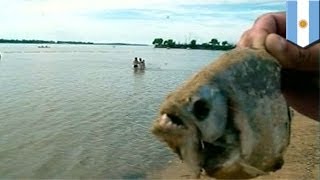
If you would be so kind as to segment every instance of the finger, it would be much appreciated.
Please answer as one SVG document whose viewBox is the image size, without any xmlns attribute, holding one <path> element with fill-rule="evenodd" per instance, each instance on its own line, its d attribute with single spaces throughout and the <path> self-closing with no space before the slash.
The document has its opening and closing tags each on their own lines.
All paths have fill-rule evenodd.
<svg viewBox="0 0 320 180">
<path fill-rule="evenodd" d="M 263 30 L 256 30 L 258 31 L 254 31 L 251 35 L 253 38 L 254 36 L 254 40 L 252 41 L 251 48 L 258 49 L 265 49 L 265 42 L 267 37 L 269 33 L 267 31 Z"/>
<path fill-rule="evenodd" d="M 299 47 L 287 41 L 282 37 L 276 34 L 271 34 L 267 36 L 266 41 L 266 48 L 268 52 L 274 56 L 285 69 L 292 69 L 306 71 L 319 71 L 320 45 L 320 43 L 314 45 L 306 49 L 302 48 Z"/>
<path fill-rule="evenodd" d="M 286 21 L 286 16 L 285 12 L 279 12 L 277 13 L 268 13 L 261 16 L 256 20 L 254 25 L 253 28 L 254 29 L 262 29 L 270 34 L 273 33 L 279 34 L 280 36 L 284 37 L 286 33 L 286 25 L 285 27 Z"/>
<path fill-rule="evenodd" d="M 249 36 L 250 32 L 250 28 L 249 30 L 247 30 L 242 34 L 240 39 L 237 44 L 237 47 L 249 47 L 251 43 L 251 41 L 248 36 Z"/>
<path fill-rule="evenodd" d="M 237 47 L 248 47 L 258 49 L 265 48 L 265 42 L 267 35 L 271 33 L 275 33 L 281 35 L 281 36 L 285 36 L 285 27 L 286 19 L 285 14 L 284 12 L 280 12 L 278 13 L 271 13 L 265 14 L 259 17 L 255 22 L 252 28 L 244 32 L 241 37 L 238 43 L 237 42 Z"/>
<path fill-rule="evenodd" d="M 251 30 L 247 30 L 242 36 L 240 40 L 237 45 L 237 47 L 248 47 L 256 49 L 264 49 L 265 44 L 265 40 L 268 34 L 266 31 L 258 29 L 257 30 L 253 29 L 249 29 Z"/>
</svg>

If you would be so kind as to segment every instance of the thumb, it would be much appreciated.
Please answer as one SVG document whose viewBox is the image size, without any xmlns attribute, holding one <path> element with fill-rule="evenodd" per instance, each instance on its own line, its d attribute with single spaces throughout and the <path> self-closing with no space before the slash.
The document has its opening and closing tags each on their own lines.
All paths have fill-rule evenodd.
<svg viewBox="0 0 320 180">
<path fill-rule="evenodd" d="M 320 43 L 314 45 L 306 49 L 298 47 L 298 46 L 291 43 L 282 37 L 276 34 L 269 34 L 266 39 L 265 45 L 268 52 L 272 55 L 277 59 L 284 69 L 291 69 L 305 71 L 319 71 L 319 65 Z"/>
</svg>

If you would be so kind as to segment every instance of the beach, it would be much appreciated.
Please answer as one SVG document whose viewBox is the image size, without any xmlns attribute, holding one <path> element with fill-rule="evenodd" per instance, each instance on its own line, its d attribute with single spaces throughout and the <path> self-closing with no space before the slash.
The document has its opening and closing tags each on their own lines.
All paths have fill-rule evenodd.
<svg viewBox="0 0 320 180">
<path fill-rule="evenodd" d="M 277 171 L 264 176 L 257 177 L 256 179 L 299 179 L 319 179 L 320 177 L 319 169 L 320 157 L 320 147 L 319 122 L 313 120 L 307 117 L 302 115 L 295 111 L 292 123 L 291 130 L 291 141 L 284 158 L 285 163 L 281 169 Z M 188 170 L 188 167 L 177 158 L 168 162 L 168 166 L 164 169 L 159 171 L 160 172 L 155 172 L 150 175 L 150 178 L 155 179 L 188 179 L 192 178 L 191 171 Z M 214 179 L 209 177 L 202 175 L 200 179 Z"/>
</svg>

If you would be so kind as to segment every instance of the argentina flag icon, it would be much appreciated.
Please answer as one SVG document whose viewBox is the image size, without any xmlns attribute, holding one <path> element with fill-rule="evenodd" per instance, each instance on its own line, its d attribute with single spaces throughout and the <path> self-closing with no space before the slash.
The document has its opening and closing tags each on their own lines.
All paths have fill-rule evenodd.
<svg viewBox="0 0 320 180">
<path fill-rule="evenodd" d="M 286 23 L 286 39 L 299 46 L 304 48 L 309 46 L 316 42 L 320 40 L 320 29 L 319 27 L 320 15 L 319 11 L 320 7 L 320 0 L 287 0 Z"/>
</svg>

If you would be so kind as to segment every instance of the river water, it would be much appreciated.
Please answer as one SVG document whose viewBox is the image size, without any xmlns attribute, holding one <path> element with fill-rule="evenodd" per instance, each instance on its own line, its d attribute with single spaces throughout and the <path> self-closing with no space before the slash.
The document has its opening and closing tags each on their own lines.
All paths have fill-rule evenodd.
<svg viewBox="0 0 320 180">
<path fill-rule="evenodd" d="M 217 51 L 170 49 L 155 49 L 151 47 L 75 45 L 50 45 L 50 48 L 39 48 L 35 45 L 18 45 L 0 44 L 0 51 L 2 56 L 0 62 L 0 178 L 117 178 L 126 179 L 143 178 L 150 172 L 163 168 L 174 155 L 162 144 L 152 136 L 149 130 L 161 102 L 165 96 L 195 72 L 210 62 L 222 52 Z M 146 70 L 134 72 L 131 65 L 134 57 L 140 57 L 146 60 Z"/>
</svg>

